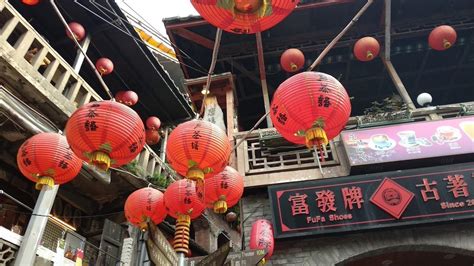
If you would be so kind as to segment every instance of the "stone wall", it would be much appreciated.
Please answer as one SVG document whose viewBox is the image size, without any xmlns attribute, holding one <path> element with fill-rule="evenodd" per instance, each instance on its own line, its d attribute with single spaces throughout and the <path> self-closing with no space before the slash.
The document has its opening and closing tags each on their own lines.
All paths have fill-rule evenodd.
<svg viewBox="0 0 474 266">
<path fill-rule="evenodd" d="M 354 259 L 383 253 L 388 250 L 393 251 L 406 251 L 410 250 L 451 252 L 457 254 L 464 254 L 474 256 L 474 222 L 455 222 L 426 226 L 415 226 L 408 228 L 381 230 L 358 233 L 348 233 L 330 237 L 316 237 L 298 238 L 290 240 L 275 240 L 275 247 L 273 257 L 266 265 L 299 265 L 316 266 L 341 265 Z M 244 197 L 242 202 L 245 249 L 249 249 L 248 245 L 251 226 L 255 220 L 263 218 L 272 220 L 270 205 L 266 192 L 258 195 L 252 195 Z"/>
</svg>

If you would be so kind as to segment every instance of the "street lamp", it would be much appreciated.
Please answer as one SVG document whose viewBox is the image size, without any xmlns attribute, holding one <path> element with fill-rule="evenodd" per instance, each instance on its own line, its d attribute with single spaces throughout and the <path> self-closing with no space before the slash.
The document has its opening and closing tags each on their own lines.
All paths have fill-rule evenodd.
<svg viewBox="0 0 474 266">
<path fill-rule="evenodd" d="M 425 107 L 429 107 L 432 102 L 432 96 L 428 93 L 420 93 L 417 98 L 417 102 L 420 106 Z"/>
</svg>

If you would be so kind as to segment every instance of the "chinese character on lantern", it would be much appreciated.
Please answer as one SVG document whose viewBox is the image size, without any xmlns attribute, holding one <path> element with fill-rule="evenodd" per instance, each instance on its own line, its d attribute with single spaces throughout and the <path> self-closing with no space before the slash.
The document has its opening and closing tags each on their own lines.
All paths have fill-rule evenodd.
<svg viewBox="0 0 474 266">
<path fill-rule="evenodd" d="M 456 175 L 449 175 L 445 178 L 442 180 L 446 180 L 448 184 L 447 188 L 451 189 L 449 191 L 453 193 L 454 197 L 457 198 L 462 196 L 465 197 L 469 197 L 468 186 L 464 179 L 463 175 L 454 174 Z"/>
<path fill-rule="evenodd" d="M 309 214 L 309 210 L 308 206 L 306 202 L 307 195 L 305 194 L 299 195 L 301 194 L 297 193 L 296 194 L 289 197 L 288 200 L 292 202 L 292 207 L 291 205 L 292 210 L 292 214 L 293 216 L 301 214 Z"/>
<path fill-rule="evenodd" d="M 341 189 L 342 195 L 343 195 L 344 203 L 345 208 L 348 209 L 348 207 L 351 211 L 353 208 L 353 204 L 357 204 L 357 208 L 359 209 L 362 207 L 362 203 L 364 202 L 361 188 L 353 186 L 354 187 L 348 188 L 350 187 L 345 187 Z"/>
<path fill-rule="evenodd" d="M 424 202 L 426 202 L 431 199 L 438 200 L 440 199 L 439 194 L 437 188 L 433 187 L 433 188 L 430 186 L 436 186 L 438 182 L 434 181 L 430 183 L 429 182 L 427 178 L 423 178 L 423 183 L 421 184 L 417 184 L 416 187 L 423 187 L 423 189 L 421 189 L 421 192 Z"/>
<path fill-rule="evenodd" d="M 319 208 L 321 212 L 325 213 L 326 212 L 332 211 L 336 211 L 335 201 L 335 197 L 334 193 L 330 190 L 324 190 L 316 192 L 317 199 L 316 200 Z"/>
</svg>

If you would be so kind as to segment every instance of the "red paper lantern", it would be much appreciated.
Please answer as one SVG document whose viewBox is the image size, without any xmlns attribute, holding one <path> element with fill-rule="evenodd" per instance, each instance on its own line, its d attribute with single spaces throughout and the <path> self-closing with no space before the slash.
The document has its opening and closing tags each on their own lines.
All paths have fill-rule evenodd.
<svg viewBox="0 0 474 266">
<path fill-rule="evenodd" d="M 168 140 L 166 152 L 168 160 L 172 168 L 180 174 L 192 180 L 202 180 L 210 177 L 222 171 L 228 163 L 231 151 L 230 143 L 225 132 L 215 124 L 201 120 L 191 120 L 177 126 L 171 133 Z"/>
<path fill-rule="evenodd" d="M 374 58 L 378 56 L 380 50 L 380 46 L 378 42 L 375 38 L 371 37 L 365 37 L 360 39 L 355 43 L 354 48 L 354 54 L 356 58 L 360 61 L 370 61 L 374 59 Z"/>
<path fill-rule="evenodd" d="M 281 55 L 280 62 L 280 63 L 283 69 L 287 72 L 295 72 L 299 70 L 303 67 L 305 63 L 305 59 L 304 55 L 299 49 L 291 48 L 292 49 L 288 49 Z"/>
<path fill-rule="evenodd" d="M 125 216 L 130 223 L 138 227 L 142 230 L 146 230 L 148 218 L 155 224 L 159 224 L 166 218 L 167 212 L 164 201 L 164 197 L 163 193 L 158 190 L 151 188 L 147 187 L 147 188 L 138 189 L 129 195 L 125 203 L 124 210 Z"/>
<path fill-rule="evenodd" d="M 429 44 L 432 49 L 440 51 L 445 50 L 451 47 L 455 43 L 457 38 L 457 34 L 455 30 L 451 26 L 445 25 L 441 25 L 443 26 L 439 26 L 432 30 L 429 36 Z"/>
<path fill-rule="evenodd" d="M 264 31 L 274 26 L 280 22 L 290 14 L 299 2 L 299 0 L 236 0 L 232 1 L 222 0 L 191 0 L 191 2 L 200 15 L 211 24 L 226 31 L 238 34 L 251 34 Z"/>
<path fill-rule="evenodd" d="M 156 130 L 150 129 L 146 129 L 146 144 L 149 145 L 153 145 L 157 144 L 160 140 L 160 136 L 158 131 Z"/>
<path fill-rule="evenodd" d="M 71 150 L 65 137 L 57 133 L 40 133 L 30 138 L 23 143 L 19 149 L 17 156 L 17 163 L 22 174 L 30 180 L 36 183 L 35 188 L 39 190 L 45 185 L 52 187 L 56 184 L 63 184 L 68 182 L 77 176 L 82 166 L 82 162 Z"/>
<path fill-rule="evenodd" d="M 154 116 L 150 116 L 152 117 L 147 118 L 146 123 L 145 122 L 147 128 L 155 130 L 158 130 L 160 128 L 161 124 L 161 122 L 159 118 Z"/>
<path fill-rule="evenodd" d="M 188 252 L 189 242 L 189 234 L 190 228 L 189 228 L 191 220 L 199 217 L 205 208 L 205 206 L 201 199 L 203 195 L 198 195 L 195 182 L 187 179 L 181 179 L 170 184 L 164 194 L 165 205 L 169 215 L 177 219 L 176 224 L 175 237 L 173 243 L 174 250 L 185 254 Z"/>
<path fill-rule="evenodd" d="M 75 38 L 78 41 L 80 41 L 85 37 L 86 33 L 84 27 L 80 24 L 76 22 L 72 22 L 68 24 L 68 25 L 71 30 L 73 34 L 72 36 L 69 31 L 69 30 L 66 29 L 66 35 L 71 39 Z"/>
<path fill-rule="evenodd" d="M 22 3 L 28 5 L 33 6 L 39 4 L 40 0 L 22 0 Z"/>
<path fill-rule="evenodd" d="M 72 149 L 81 159 L 85 160 L 103 170 L 107 171 L 110 166 L 117 167 L 126 164 L 134 159 L 141 151 L 145 143 L 145 132 L 143 122 L 135 111 L 125 105 L 112 101 L 101 101 L 99 102 L 91 102 L 81 107 L 74 112 L 67 123 L 65 129 L 67 139 Z"/>
<path fill-rule="evenodd" d="M 236 170 L 229 166 L 227 166 L 223 171 L 212 177 L 206 179 L 204 186 L 205 196 L 205 202 L 210 208 L 213 207 L 215 213 L 225 213 L 228 207 L 234 206 L 240 199 L 243 193 L 244 187 L 243 177 L 239 174 Z"/>
<path fill-rule="evenodd" d="M 274 95 L 272 102 L 270 115 L 274 125 L 278 132 L 286 139 L 291 142 L 298 144 L 304 144 L 310 147 L 327 145 L 329 140 L 337 136 L 347 123 L 350 116 L 351 106 L 348 94 L 344 88 L 337 79 L 327 74 L 318 72 L 304 72 L 295 75 L 283 82 L 278 88 Z"/>
<path fill-rule="evenodd" d="M 115 97 L 116 101 L 124 104 L 128 106 L 132 106 L 136 104 L 138 101 L 138 96 L 134 91 L 128 90 L 130 91 L 118 91 L 115 95 Z"/>
<path fill-rule="evenodd" d="M 255 221 L 252 225 L 250 237 L 250 241 L 249 245 L 250 249 L 266 249 L 267 253 L 264 259 L 269 260 L 273 253 L 274 248 L 274 244 L 273 229 L 271 224 L 268 220 L 260 219 Z"/>
<path fill-rule="evenodd" d="M 101 75 L 106 75 L 111 74 L 114 68 L 114 65 L 112 61 L 109 59 L 104 57 L 99 59 L 96 62 L 96 68 Z"/>
</svg>

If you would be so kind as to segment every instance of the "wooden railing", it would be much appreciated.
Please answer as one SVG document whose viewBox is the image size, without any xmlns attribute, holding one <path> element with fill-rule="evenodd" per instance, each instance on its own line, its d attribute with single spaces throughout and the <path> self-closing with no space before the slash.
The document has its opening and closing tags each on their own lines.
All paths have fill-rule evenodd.
<svg viewBox="0 0 474 266">
<path fill-rule="evenodd" d="M 49 101 L 65 114 L 68 117 L 79 107 L 90 102 L 103 100 L 91 86 L 81 77 L 67 61 L 63 59 L 59 53 L 51 47 L 47 41 L 23 18 L 6 0 L 0 0 L 0 52 L 1 64 L 15 70 L 16 75 L 26 80 L 30 87 L 34 88 L 39 94 L 43 96 L 43 101 Z M 153 176 L 155 170 L 161 167 L 169 175 L 174 176 L 174 172 L 168 167 L 150 147 L 146 146 L 136 159 L 141 167 L 144 171 L 144 176 Z M 5 71 L 2 75 L 4 79 L 8 79 L 8 76 L 12 76 L 10 79 L 11 83 L 19 79 L 13 76 Z M 21 94 L 25 94 L 24 90 Z"/>
</svg>

